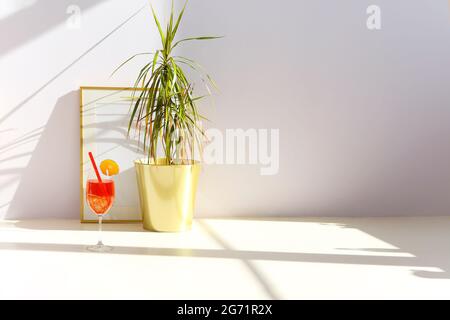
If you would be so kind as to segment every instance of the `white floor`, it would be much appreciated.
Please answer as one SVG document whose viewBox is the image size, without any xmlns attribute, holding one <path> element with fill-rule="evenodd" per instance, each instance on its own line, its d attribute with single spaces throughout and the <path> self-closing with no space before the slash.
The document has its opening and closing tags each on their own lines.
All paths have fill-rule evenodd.
<svg viewBox="0 0 450 320">
<path fill-rule="evenodd" d="M 98 254 L 85 251 L 85 246 L 96 242 L 96 225 L 83 225 L 76 221 L 0 221 L 0 299 L 24 298 L 63 299 L 98 298 L 117 299 L 341 299 L 450 298 L 450 217 L 434 218 L 321 218 L 197 219 L 191 233 L 167 234 L 144 232 L 139 225 L 106 225 L 104 235 L 104 242 L 115 247 L 110 254 Z"/>
</svg>

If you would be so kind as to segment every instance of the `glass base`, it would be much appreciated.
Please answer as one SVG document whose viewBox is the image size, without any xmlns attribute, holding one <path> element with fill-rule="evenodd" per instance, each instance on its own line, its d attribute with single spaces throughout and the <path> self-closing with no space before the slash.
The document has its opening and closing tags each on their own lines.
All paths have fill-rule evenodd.
<svg viewBox="0 0 450 320">
<path fill-rule="evenodd" d="M 113 247 L 104 245 L 102 242 L 99 242 L 95 245 L 89 246 L 86 248 L 88 251 L 95 252 L 109 252 L 113 250 Z"/>
</svg>

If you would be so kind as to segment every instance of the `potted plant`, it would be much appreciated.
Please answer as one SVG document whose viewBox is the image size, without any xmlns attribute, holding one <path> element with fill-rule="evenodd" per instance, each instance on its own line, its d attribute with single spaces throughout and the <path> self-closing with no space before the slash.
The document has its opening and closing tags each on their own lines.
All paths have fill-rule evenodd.
<svg viewBox="0 0 450 320">
<path fill-rule="evenodd" d="M 152 56 L 140 71 L 134 85 L 128 131 L 135 130 L 146 157 L 135 162 L 144 229 L 153 231 L 174 232 L 190 229 L 193 216 L 197 184 L 200 171 L 200 162 L 194 157 L 201 154 L 205 135 L 200 123 L 203 118 L 199 113 L 197 102 L 205 96 L 194 96 L 193 82 L 188 79 L 183 68 L 188 67 L 204 76 L 206 87 L 210 93 L 208 83 L 214 86 L 214 82 L 194 60 L 174 55 L 174 49 L 186 41 L 215 39 L 220 37 L 196 37 L 174 40 L 188 2 L 186 2 L 178 17 L 174 17 L 173 0 L 171 12 L 167 26 L 163 29 L 152 6 L 152 14 L 161 39 L 162 48 L 153 53 L 146 53 Z M 118 69 L 137 56 L 138 54 L 125 61 Z"/>
</svg>

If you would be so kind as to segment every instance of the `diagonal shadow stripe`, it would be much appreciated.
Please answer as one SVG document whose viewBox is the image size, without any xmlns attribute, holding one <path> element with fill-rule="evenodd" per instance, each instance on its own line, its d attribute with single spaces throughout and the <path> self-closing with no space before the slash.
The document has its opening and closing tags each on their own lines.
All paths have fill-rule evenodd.
<svg viewBox="0 0 450 320">
<path fill-rule="evenodd" d="M 146 6 L 143 6 L 111 31 L 88 49 L 73 61 L 54 76 L 45 83 L 39 88 L 10 111 L 0 119 L 0 124 L 10 117 L 24 106 L 37 95 L 53 82 L 87 55 L 103 42 L 120 29 L 130 21 L 142 11 Z"/>
<path fill-rule="evenodd" d="M 280 298 L 278 294 L 274 291 L 265 278 L 255 265 L 250 259 L 244 257 L 240 259 L 246 266 L 264 290 L 269 297 L 273 300 L 279 300 Z M 228 244 L 215 232 L 203 221 L 197 221 L 201 227 L 223 248 L 228 252 L 233 252 L 232 247 Z"/>
<path fill-rule="evenodd" d="M 0 43 L 0 55 L 4 55 L 34 39 L 38 36 L 46 33 L 67 20 L 68 16 L 67 8 L 72 5 L 78 6 L 83 13 L 109 0 L 59 0 L 55 1 L 43 0 L 34 0 L 30 6 L 21 6 L 20 1 L 8 1 L 11 2 L 19 2 L 16 4 L 12 4 L 12 8 L 16 8 L 15 12 L 12 14 L 0 19 L 0 39 L 3 39 Z M 14 31 L 12 36 L 10 31 Z"/>
<path fill-rule="evenodd" d="M 342 264 L 385 266 L 422 267 L 433 267 L 432 265 L 415 257 L 405 257 L 361 255 L 333 254 L 306 253 L 284 252 L 257 251 L 241 250 L 217 249 L 162 248 L 150 247 L 140 247 L 114 246 L 113 250 L 107 254 L 134 255 L 145 255 L 177 257 L 211 258 L 228 259 L 251 260 L 271 261 L 304 262 Z M 53 252 L 67 252 L 93 254 L 87 250 L 85 245 L 75 244 L 30 243 L 22 242 L 4 242 L 0 244 L 0 250 L 46 251 Z"/>
</svg>

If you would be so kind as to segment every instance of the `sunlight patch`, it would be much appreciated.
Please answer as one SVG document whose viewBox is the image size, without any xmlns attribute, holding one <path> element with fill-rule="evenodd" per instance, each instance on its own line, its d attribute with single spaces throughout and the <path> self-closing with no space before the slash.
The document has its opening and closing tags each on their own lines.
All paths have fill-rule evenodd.
<svg viewBox="0 0 450 320">
<path fill-rule="evenodd" d="M 38 1 L 36 0 L 2 0 L 0 3 L 0 20 L 4 19 L 12 15 L 33 5 Z"/>
</svg>

